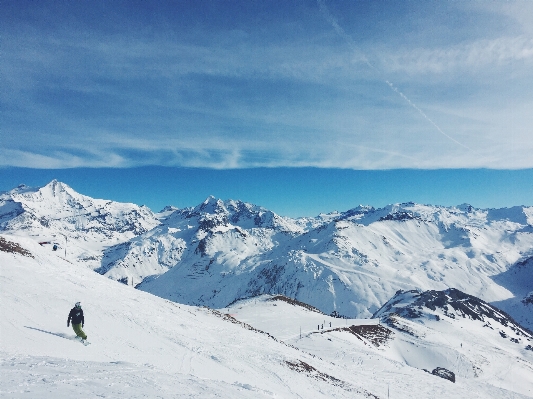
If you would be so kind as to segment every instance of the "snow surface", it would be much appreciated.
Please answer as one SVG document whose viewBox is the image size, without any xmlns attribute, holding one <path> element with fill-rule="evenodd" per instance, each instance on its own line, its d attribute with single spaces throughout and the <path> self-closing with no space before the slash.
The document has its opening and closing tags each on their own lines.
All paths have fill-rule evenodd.
<svg viewBox="0 0 533 399">
<path fill-rule="evenodd" d="M 509 350 L 508 341 L 491 339 L 490 330 L 472 327 L 467 320 L 447 322 L 438 326 L 413 324 L 419 339 L 402 336 L 385 346 L 377 348 L 353 335 L 340 331 L 315 331 L 315 325 L 332 322 L 332 328 L 355 323 L 376 324 L 376 320 L 348 320 L 332 318 L 282 301 L 271 301 L 266 297 L 235 303 L 230 309 L 219 311 L 177 304 L 108 279 L 75 262 L 68 261 L 28 238 L 0 235 L 14 248 L 20 247 L 19 252 L 0 252 L 0 398 L 49 397 L 60 399 L 75 397 L 182 398 L 213 397 L 236 398 L 386 398 L 389 389 L 391 398 L 532 398 L 533 371 L 530 351 Z M 81 301 L 85 314 L 85 330 L 92 345 L 84 346 L 74 340 L 72 330 L 65 325 L 68 312 L 75 301 Z M 448 366 L 458 365 L 456 384 L 427 373 L 417 367 L 438 365 L 444 359 L 448 359 Z M 484 371 L 477 377 L 468 373 L 468 366 L 473 360 Z M 246 322 L 271 334 L 262 333 L 239 321 Z M 226 311 L 233 313 L 235 318 L 223 315 Z M 460 342 L 465 342 L 461 353 Z"/>
</svg>

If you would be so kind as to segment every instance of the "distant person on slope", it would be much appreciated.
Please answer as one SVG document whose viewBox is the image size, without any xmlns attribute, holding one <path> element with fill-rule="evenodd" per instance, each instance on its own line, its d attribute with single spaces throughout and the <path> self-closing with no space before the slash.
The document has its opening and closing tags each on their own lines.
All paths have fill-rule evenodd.
<svg viewBox="0 0 533 399">
<path fill-rule="evenodd" d="M 77 302 L 74 308 L 71 309 L 67 320 L 67 328 L 72 320 L 72 327 L 77 337 L 80 337 L 83 343 L 87 338 L 87 336 L 82 329 L 84 322 L 84 315 L 81 306 L 80 302 Z"/>
</svg>

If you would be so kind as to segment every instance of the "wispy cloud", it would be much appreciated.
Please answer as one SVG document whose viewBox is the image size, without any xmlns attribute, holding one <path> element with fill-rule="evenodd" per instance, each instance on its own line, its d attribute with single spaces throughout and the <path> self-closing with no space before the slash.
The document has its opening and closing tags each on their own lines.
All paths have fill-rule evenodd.
<svg viewBox="0 0 533 399">
<path fill-rule="evenodd" d="M 533 67 L 533 37 L 519 36 L 515 37 L 504 37 L 491 40 L 479 40 L 474 42 L 442 48 L 427 49 L 423 48 L 411 49 L 399 52 L 387 52 L 381 53 L 382 57 L 380 63 L 385 70 L 406 73 L 410 75 L 423 74 L 430 74 L 437 77 L 444 74 L 446 79 L 462 74 L 473 76 L 480 73 L 487 74 L 487 68 L 505 68 L 512 67 L 521 69 L 525 73 L 529 73 Z"/>
<path fill-rule="evenodd" d="M 331 13 L 324 21 L 325 3 L 321 1 L 300 20 L 281 28 L 286 37 L 256 25 L 211 27 L 200 24 L 186 33 L 167 27 L 134 31 L 125 24 L 111 34 L 84 24 L 74 29 L 67 24 L 51 31 L 29 23 L 2 30 L 0 68 L 3 88 L 0 92 L 2 111 L 0 146 L 1 165 L 53 168 L 88 166 L 125 167 L 152 164 L 223 168 L 297 166 L 353 168 L 357 169 L 475 167 L 518 168 L 533 167 L 531 120 L 530 82 L 533 77 L 533 38 L 525 28 L 485 38 L 480 35 L 460 41 L 395 45 L 386 38 L 361 41 Z M 519 12 L 507 12 L 506 18 L 520 18 Z M 500 8 L 491 12 L 504 13 Z"/>
</svg>

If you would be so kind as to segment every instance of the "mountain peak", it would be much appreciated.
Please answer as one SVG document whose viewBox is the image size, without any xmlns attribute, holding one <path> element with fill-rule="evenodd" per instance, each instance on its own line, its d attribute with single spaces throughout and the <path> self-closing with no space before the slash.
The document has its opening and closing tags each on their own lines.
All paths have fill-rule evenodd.
<svg viewBox="0 0 533 399">
<path fill-rule="evenodd" d="M 468 213 L 470 213 L 474 211 L 475 209 L 473 206 L 467 203 L 463 203 L 463 204 L 457 206 L 457 208 L 463 212 Z"/>
<path fill-rule="evenodd" d="M 163 208 L 163 209 L 158 212 L 160 213 L 169 212 L 173 212 L 177 210 L 179 210 L 179 208 L 171 205 L 168 205 Z"/>
<path fill-rule="evenodd" d="M 47 184 L 43 187 L 60 188 L 64 187 L 62 186 L 66 186 L 69 187 L 66 184 L 61 182 L 56 179 L 53 179 Z"/>
<path fill-rule="evenodd" d="M 207 204 L 217 202 L 217 198 L 215 196 L 211 195 L 209 195 L 203 203 L 203 204 Z"/>
<path fill-rule="evenodd" d="M 79 194 L 78 193 L 65 183 L 61 182 L 56 179 L 53 179 L 53 180 L 41 188 L 39 191 L 52 193 L 51 194 L 54 196 L 60 195 L 62 193 L 67 193 L 71 195 L 75 194 Z"/>
<path fill-rule="evenodd" d="M 223 201 L 220 199 L 218 199 L 212 195 L 210 195 L 200 204 L 193 209 L 197 212 L 212 213 L 226 213 L 228 212 Z"/>
</svg>

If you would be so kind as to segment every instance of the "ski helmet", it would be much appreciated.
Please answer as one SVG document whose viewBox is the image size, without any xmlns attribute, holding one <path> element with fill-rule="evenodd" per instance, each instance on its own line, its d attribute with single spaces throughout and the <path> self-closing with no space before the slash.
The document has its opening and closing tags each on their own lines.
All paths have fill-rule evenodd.
<svg viewBox="0 0 533 399">
<path fill-rule="evenodd" d="M 75 307 L 77 308 L 81 308 L 81 303 L 80 302 L 76 302 Z"/>
</svg>

